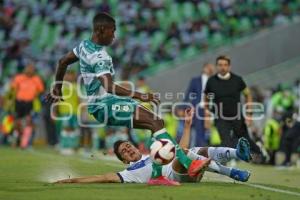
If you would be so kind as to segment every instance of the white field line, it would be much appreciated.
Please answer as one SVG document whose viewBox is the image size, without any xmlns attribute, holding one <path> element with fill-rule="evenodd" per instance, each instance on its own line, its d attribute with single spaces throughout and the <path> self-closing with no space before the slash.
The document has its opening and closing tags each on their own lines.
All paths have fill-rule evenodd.
<svg viewBox="0 0 300 200">
<path fill-rule="evenodd" d="M 280 193 L 287 194 L 295 196 L 299 196 L 300 198 L 300 194 L 299 192 L 295 192 L 287 190 L 275 188 L 267 186 L 257 184 L 247 183 L 238 183 L 240 184 L 255 188 L 261 189 L 269 191 L 276 192 Z"/>
<path fill-rule="evenodd" d="M 231 179 L 224 178 L 220 176 L 221 177 L 216 177 L 206 176 L 202 179 L 209 181 L 215 181 L 229 183 L 234 183 L 244 185 L 251 187 L 260 189 L 264 190 L 269 191 L 280 193 L 287 194 L 295 196 L 300 196 L 300 193 L 282 189 L 275 188 L 267 186 L 257 184 L 249 183 L 236 182 Z M 96 163 L 94 162 L 98 160 L 107 161 L 103 164 L 110 166 L 117 167 L 121 167 L 125 165 L 121 164 L 120 164 L 114 161 L 109 157 L 103 157 L 97 156 L 97 160 L 91 160 L 84 158 L 80 157 L 82 158 L 71 157 L 69 158 L 77 159 L 80 161 L 86 162 L 89 163 Z M 56 157 L 56 155 L 51 154 L 43 152 L 31 151 L 30 153 L 43 156 L 52 157 Z"/>
<path fill-rule="evenodd" d="M 205 176 L 203 179 L 207 181 L 214 181 L 228 183 L 232 183 L 244 185 L 250 187 L 256 188 L 264 190 L 269 191 L 280 193 L 287 194 L 295 196 L 300 196 L 300 194 L 299 192 L 295 192 L 287 190 L 281 189 L 276 188 L 262 185 L 258 184 L 248 183 L 238 182 L 231 179 L 224 178 L 220 176 L 221 177 L 217 177 Z"/>
</svg>

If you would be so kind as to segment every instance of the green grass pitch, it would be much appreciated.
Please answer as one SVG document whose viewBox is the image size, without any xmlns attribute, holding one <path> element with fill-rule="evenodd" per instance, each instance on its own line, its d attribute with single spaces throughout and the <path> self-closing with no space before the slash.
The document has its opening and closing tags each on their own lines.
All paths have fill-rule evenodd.
<svg viewBox="0 0 300 200">
<path fill-rule="evenodd" d="M 76 199 L 91 200 L 95 199 L 108 200 L 160 200 L 158 199 L 167 200 L 208 200 L 212 199 L 231 200 L 279 200 L 284 199 L 293 200 L 300 199 L 300 169 L 280 170 L 270 167 L 245 164 L 239 164 L 240 168 L 248 169 L 252 172 L 252 176 L 247 184 L 235 183 L 229 179 L 210 173 L 206 173 L 201 183 L 191 184 L 183 184 L 179 187 L 162 187 L 156 186 L 152 187 L 142 184 L 90 184 L 56 185 L 49 183 L 60 178 L 66 178 L 76 176 L 92 175 L 121 170 L 123 167 L 120 162 L 105 160 L 101 160 L 96 156 L 87 158 L 83 158 L 79 156 L 72 156 L 68 157 L 59 155 L 53 151 L 45 149 L 30 151 L 24 151 L 2 147 L 0 150 L 0 200 L 17 200 L 26 199 L 30 200 L 51 199 L 55 200 L 60 199 Z"/>
</svg>

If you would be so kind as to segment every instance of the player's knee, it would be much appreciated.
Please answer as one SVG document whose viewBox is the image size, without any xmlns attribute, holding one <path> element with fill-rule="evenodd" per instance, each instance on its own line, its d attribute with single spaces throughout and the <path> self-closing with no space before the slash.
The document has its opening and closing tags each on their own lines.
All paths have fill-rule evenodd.
<svg viewBox="0 0 300 200">
<path fill-rule="evenodd" d="M 156 122 L 156 126 L 160 129 L 164 128 L 164 120 L 160 119 L 157 119 Z"/>
<path fill-rule="evenodd" d="M 161 119 L 156 119 L 158 120 L 153 120 L 149 123 L 151 124 L 151 128 L 152 132 L 155 132 L 162 129 L 163 127 L 164 129 L 164 121 Z"/>
</svg>

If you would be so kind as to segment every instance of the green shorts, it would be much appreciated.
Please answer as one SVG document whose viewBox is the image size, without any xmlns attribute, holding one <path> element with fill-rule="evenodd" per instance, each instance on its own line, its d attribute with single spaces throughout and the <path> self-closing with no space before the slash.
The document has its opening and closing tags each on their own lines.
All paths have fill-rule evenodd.
<svg viewBox="0 0 300 200">
<path fill-rule="evenodd" d="M 121 97 L 113 95 L 114 96 L 109 96 L 102 99 L 96 101 L 97 107 L 96 111 L 92 113 L 96 120 L 102 124 L 106 126 L 125 126 L 129 128 L 133 128 L 133 115 L 137 106 L 138 102 L 130 98 L 126 97 Z"/>
</svg>

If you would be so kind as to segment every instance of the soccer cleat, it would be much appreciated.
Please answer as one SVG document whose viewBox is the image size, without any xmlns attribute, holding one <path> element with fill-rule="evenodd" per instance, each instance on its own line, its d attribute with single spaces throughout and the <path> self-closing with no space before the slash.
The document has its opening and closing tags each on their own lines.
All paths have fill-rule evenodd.
<svg viewBox="0 0 300 200">
<path fill-rule="evenodd" d="M 152 178 L 148 181 L 148 185 L 157 185 L 172 186 L 179 186 L 180 184 L 179 182 L 171 180 L 164 176 L 160 176 L 156 178 Z"/>
<path fill-rule="evenodd" d="M 239 159 L 245 161 L 245 162 L 249 162 L 251 159 L 250 149 L 250 145 L 247 139 L 242 137 L 242 138 L 239 139 L 238 142 L 236 149 L 237 149 L 236 154 Z"/>
<path fill-rule="evenodd" d="M 243 182 L 247 182 L 250 176 L 251 175 L 249 171 L 240 170 L 238 169 L 232 168 L 231 170 L 230 177 L 235 180 Z"/>
<path fill-rule="evenodd" d="M 201 173 L 202 175 L 207 168 L 210 163 L 211 159 L 209 157 L 208 159 L 202 160 L 193 160 L 191 164 L 188 169 L 188 175 L 191 177 L 195 177 L 199 175 Z"/>
</svg>

